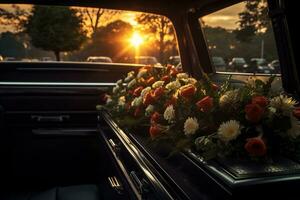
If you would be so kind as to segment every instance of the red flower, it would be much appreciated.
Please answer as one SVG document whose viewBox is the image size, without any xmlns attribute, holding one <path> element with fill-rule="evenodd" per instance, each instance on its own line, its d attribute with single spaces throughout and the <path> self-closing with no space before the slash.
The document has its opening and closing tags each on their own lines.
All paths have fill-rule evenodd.
<svg viewBox="0 0 300 200">
<path fill-rule="evenodd" d="M 151 116 L 151 120 L 150 118 L 151 123 L 158 123 L 159 122 L 161 118 L 161 114 L 157 113 L 159 112 L 154 112 Z"/>
<path fill-rule="evenodd" d="M 219 89 L 220 87 L 216 84 L 212 83 L 211 85 L 211 89 L 214 91 L 220 90 Z"/>
<path fill-rule="evenodd" d="M 154 124 L 153 126 L 152 124 L 149 130 L 150 135 L 152 139 L 153 139 L 159 135 L 162 131 L 162 129 L 158 126 Z"/>
<path fill-rule="evenodd" d="M 174 66 L 170 64 L 167 64 L 166 68 L 167 66 L 167 71 L 169 71 L 174 68 Z"/>
<path fill-rule="evenodd" d="M 156 88 L 153 93 L 152 95 L 155 100 L 158 100 L 164 93 L 164 88 L 162 87 L 158 87 L 160 88 Z"/>
<path fill-rule="evenodd" d="M 209 112 L 213 107 L 213 98 L 209 96 L 207 96 L 205 97 L 196 103 L 196 104 L 198 108 L 199 109 L 203 112 Z"/>
<path fill-rule="evenodd" d="M 298 107 L 294 109 L 293 114 L 297 119 L 300 119 L 300 107 Z"/>
<path fill-rule="evenodd" d="M 245 149 L 250 155 L 255 156 L 264 156 L 266 154 L 267 150 L 267 148 L 265 142 L 259 137 L 253 137 L 255 138 L 251 138 L 247 139 L 247 142 L 244 147 Z"/>
<path fill-rule="evenodd" d="M 176 77 L 176 76 L 179 72 L 174 68 L 171 68 L 170 73 L 171 76 Z"/>
<path fill-rule="evenodd" d="M 196 87 L 193 85 L 187 85 L 187 87 L 182 88 L 180 91 L 180 95 L 185 98 L 189 98 L 193 96 L 196 92 Z"/>
<path fill-rule="evenodd" d="M 143 87 L 141 86 L 139 87 L 138 87 L 134 90 L 133 95 L 137 97 L 140 96 L 141 92 L 143 89 Z"/>
<path fill-rule="evenodd" d="M 170 80 L 170 78 L 167 74 L 165 77 L 164 75 L 161 79 L 162 81 L 169 82 Z"/>
<path fill-rule="evenodd" d="M 249 104 L 247 105 L 246 105 L 245 109 L 246 115 L 246 119 L 253 123 L 256 123 L 260 121 L 263 116 L 264 112 L 264 108 L 263 108 L 257 104 Z"/>
<path fill-rule="evenodd" d="M 268 99 L 264 96 L 255 96 L 257 97 L 253 97 L 252 100 L 252 104 L 257 104 L 263 108 L 265 108 L 268 104 Z"/>
<path fill-rule="evenodd" d="M 146 82 L 148 85 L 152 85 L 155 81 L 155 78 L 153 77 L 151 77 L 147 79 Z"/>
<path fill-rule="evenodd" d="M 152 92 L 148 92 L 144 97 L 143 99 L 143 103 L 146 107 L 147 106 L 150 104 L 154 103 L 155 101 L 155 99 L 153 97 Z"/>
<path fill-rule="evenodd" d="M 137 107 L 134 112 L 134 117 L 138 117 L 140 115 L 142 110 L 141 107 Z"/>
<path fill-rule="evenodd" d="M 167 100 L 164 106 L 167 107 L 170 105 L 175 105 L 177 101 L 177 99 L 173 96 L 172 95 L 171 99 Z"/>
</svg>

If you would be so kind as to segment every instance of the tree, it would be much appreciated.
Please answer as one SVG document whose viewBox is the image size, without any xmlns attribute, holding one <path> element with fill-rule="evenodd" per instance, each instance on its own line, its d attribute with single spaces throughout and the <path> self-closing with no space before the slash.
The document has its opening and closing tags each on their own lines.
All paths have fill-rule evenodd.
<svg viewBox="0 0 300 200">
<path fill-rule="evenodd" d="M 60 60 L 60 52 L 64 52 L 78 50 L 86 39 L 86 34 L 83 28 L 83 21 L 82 16 L 78 15 L 76 11 L 68 7 L 41 6 L 34 6 L 31 14 L 28 18 L 28 20 L 25 26 L 26 27 L 26 31 L 30 37 L 33 45 L 38 48 L 49 51 L 53 51 L 58 61 Z"/>
<path fill-rule="evenodd" d="M 20 8 L 18 5 L 13 4 L 11 7 L 11 9 L 8 9 L 0 8 L 0 25 L 9 26 L 10 26 L 15 29 L 16 32 L 22 31 L 26 20 L 29 15 L 29 14 L 28 10 Z"/>
<path fill-rule="evenodd" d="M 125 57 L 129 57 L 132 52 L 132 49 L 128 48 L 128 40 L 132 33 L 132 26 L 128 23 L 121 20 L 117 20 L 110 23 L 105 26 L 99 27 L 91 39 L 83 48 L 80 52 L 75 52 L 72 56 L 83 60 L 90 56 L 106 56 L 111 57 L 114 62 L 120 62 L 124 61 Z"/>
<path fill-rule="evenodd" d="M 22 43 L 19 39 L 17 35 L 17 34 L 10 32 L 2 32 L 0 36 L 0 55 L 4 56 L 5 57 L 11 57 L 20 58 L 24 56 L 25 54 L 25 49 Z"/>
<path fill-rule="evenodd" d="M 255 35 L 261 32 L 266 32 L 271 26 L 270 21 L 268 18 L 268 11 L 267 4 L 266 0 L 253 0 L 249 1 L 246 1 L 245 8 L 244 12 L 239 13 L 239 20 L 238 22 L 239 26 L 237 30 L 235 31 L 236 37 L 239 40 L 245 42 L 249 42 L 253 37 Z"/>
<path fill-rule="evenodd" d="M 108 21 L 104 19 L 108 18 L 110 21 L 113 17 L 119 13 L 120 13 L 120 11 L 107 9 L 99 8 L 77 8 L 77 10 L 82 16 L 84 20 L 85 26 L 88 30 L 88 34 L 89 32 L 92 36 L 102 24 L 103 25 L 104 20 L 106 22 Z"/>
<path fill-rule="evenodd" d="M 157 41 L 158 42 L 159 58 L 161 62 L 164 62 L 166 58 L 165 58 L 164 54 L 167 46 L 168 44 L 172 43 L 173 46 L 176 46 L 176 38 L 174 32 L 173 26 L 170 20 L 164 16 L 147 14 L 142 14 L 137 17 L 137 21 L 141 24 L 145 32 L 149 32 L 154 34 Z"/>
</svg>

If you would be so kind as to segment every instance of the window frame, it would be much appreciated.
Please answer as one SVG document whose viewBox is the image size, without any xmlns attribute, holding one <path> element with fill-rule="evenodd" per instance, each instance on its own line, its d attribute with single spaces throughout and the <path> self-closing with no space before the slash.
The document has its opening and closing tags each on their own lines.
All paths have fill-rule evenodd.
<svg viewBox="0 0 300 200">
<path fill-rule="evenodd" d="M 284 11 L 284 5 L 282 5 L 281 0 L 268 0 L 269 15 L 272 22 L 273 29 L 275 41 L 277 49 L 278 57 L 281 66 L 291 66 L 289 67 L 281 67 L 281 75 L 276 76 L 281 77 L 282 81 L 282 85 L 285 91 L 292 94 L 300 94 L 300 83 L 299 78 L 297 74 L 297 70 L 294 57 L 294 53 L 291 47 L 291 42 L 289 32 L 289 28 L 287 25 L 287 20 Z M 221 3 L 219 2 L 213 2 L 209 4 L 203 5 L 197 8 L 196 12 L 189 18 L 189 24 L 194 42 L 195 47 L 197 50 L 201 66 L 206 66 L 202 68 L 204 72 L 212 75 L 217 77 L 221 75 L 245 76 L 245 80 L 250 76 L 254 76 L 254 73 L 225 72 L 217 72 L 212 64 L 212 59 L 209 53 L 208 47 L 203 28 L 199 20 L 201 18 L 215 12 L 225 8 L 246 1 L 244 0 L 229 0 Z M 265 78 L 271 75 L 265 74 L 255 74 L 255 76 Z"/>
</svg>

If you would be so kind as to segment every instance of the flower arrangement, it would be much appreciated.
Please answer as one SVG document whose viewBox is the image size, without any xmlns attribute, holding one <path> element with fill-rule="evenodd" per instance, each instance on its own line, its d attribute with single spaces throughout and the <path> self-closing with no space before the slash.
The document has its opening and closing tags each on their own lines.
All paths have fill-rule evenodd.
<svg viewBox="0 0 300 200">
<path fill-rule="evenodd" d="M 229 79 L 221 85 L 214 84 L 206 75 L 202 80 L 197 80 L 173 66 L 168 66 L 164 68 L 146 67 L 141 68 L 138 72 L 130 72 L 124 79 L 117 82 L 110 95 L 105 95 L 106 106 L 115 118 L 128 127 L 136 125 L 145 125 L 149 127 L 149 137 L 153 141 L 168 140 L 177 149 L 191 149 L 207 159 L 226 155 L 255 158 L 264 158 L 276 154 L 284 154 L 296 156 L 299 144 L 300 126 L 298 122 L 300 115 L 300 108 L 296 107 L 296 102 L 293 98 L 283 94 L 276 94 L 271 91 L 271 85 L 275 77 L 271 77 L 267 82 L 252 78 L 242 87 L 236 89 L 231 85 Z"/>
</svg>

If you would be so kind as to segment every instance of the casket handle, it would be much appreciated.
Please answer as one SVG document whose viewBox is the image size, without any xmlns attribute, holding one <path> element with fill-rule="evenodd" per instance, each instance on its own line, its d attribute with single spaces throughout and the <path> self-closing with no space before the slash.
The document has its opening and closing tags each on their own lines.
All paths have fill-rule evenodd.
<svg viewBox="0 0 300 200">
<path fill-rule="evenodd" d="M 150 188 L 148 182 L 144 179 L 140 180 L 140 178 L 138 177 L 136 172 L 135 171 L 131 171 L 130 174 L 130 176 L 132 179 L 139 192 L 142 197 L 142 199 L 146 199 L 146 195 L 150 190 Z"/>
<path fill-rule="evenodd" d="M 119 156 L 120 152 L 121 152 L 121 148 L 120 145 L 116 144 L 113 140 L 114 139 L 109 139 L 108 141 L 110 145 L 112 148 L 112 149 L 117 156 Z"/>
</svg>

